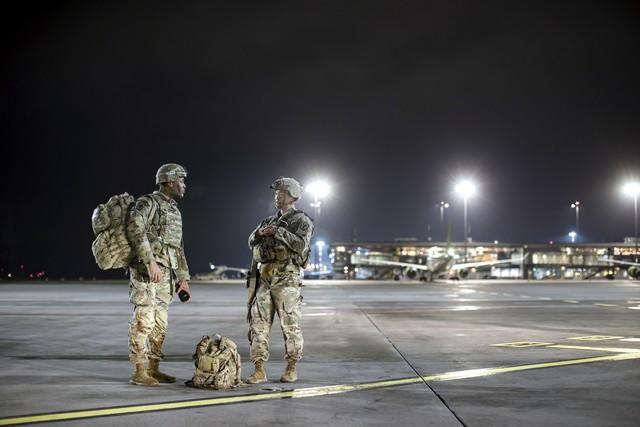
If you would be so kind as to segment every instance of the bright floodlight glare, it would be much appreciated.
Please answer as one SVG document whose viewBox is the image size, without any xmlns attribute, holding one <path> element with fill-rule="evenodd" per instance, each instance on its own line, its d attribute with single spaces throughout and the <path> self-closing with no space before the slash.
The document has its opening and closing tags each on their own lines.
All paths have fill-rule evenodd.
<svg viewBox="0 0 640 427">
<path fill-rule="evenodd" d="M 319 240 L 316 242 L 316 247 L 317 245 L 318 249 L 320 249 L 324 248 L 325 244 L 325 242 L 321 240 Z"/>
<path fill-rule="evenodd" d="M 457 183 L 455 187 L 455 192 L 465 199 L 466 199 L 474 195 L 476 191 L 476 187 L 474 183 L 469 180 L 462 180 Z"/>
<path fill-rule="evenodd" d="M 310 193 L 316 198 L 323 198 L 327 196 L 330 192 L 330 186 L 326 181 L 320 180 L 319 181 L 315 181 L 311 183 L 306 186 L 306 190 Z"/>
<path fill-rule="evenodd" d="M 571 237 L 575 237 L 576 236 L 576 232 L 572 231 L 567 234 Z"/>
<path fill-rule="evenodd" d="M 623 185 L 622 190 L 625 195 L 632 197 L 638 197 L 640 194 L 640 182 L 635 181 L 633 182 L 629 182 Z"/>
</svg>

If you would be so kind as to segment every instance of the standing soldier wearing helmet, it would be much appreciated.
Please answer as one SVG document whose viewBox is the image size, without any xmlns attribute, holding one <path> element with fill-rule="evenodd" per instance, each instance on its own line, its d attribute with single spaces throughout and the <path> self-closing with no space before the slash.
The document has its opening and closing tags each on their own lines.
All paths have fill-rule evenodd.
<svg viewBox="0 0 640 427">
<path fill-rule="evenodd" d="M 295 179 L 281 177 L 270 186 L 275 192 L 275 202 L 278 212 L 264 220 L 249 236 L 249 246 L 252 251 L 254 263 L 259 264 L 259 277 L 255 294 L 250 294 L 249 323 L 250 357 L 255 364 L 255 372 L 247 379 L 247 383 L 259 383 L 267 381 L 267 377 L 264 364 L 269 358 L 269 336 L 275 312 L 278 314 L 285 342 L 286 359 L 288 363 L 286 370 L 280 379 L 283 383 L 297 381 L 296 362 L 302 358 L 303 338 L 299 324 L 301 317 L 301 271 L 306 265 L 309 255 L 309 245 L 313 230 L 312 219 L 302 211 L 296 210 L 294 204 L 301 196 L 301 186 Z"/>
<path fill-rule="evenodd" d="M 184 251 L 182 232 L 182 218 L 176 201 L 184 196 L 186 188 L 184 179 L 187 175 L 186 169 L 177 164 L 164 164 L 157 170 L 156 179 L 159 189 L 151 194 L 138 198 L 130 214 L 127 226 L 127 235 L 136 256 L 130 266 L 130 285 L 129 298 L 134 307 L 134 311 L 129 328 L 129 356 L 135 368 L 130 383 L 137 385 L 155 385 L 175 382 L 175 377 L 162 373 L 159 369 L 159 363 L 164 357 L 161 349 L 166 335 L 168 316 L 168 308 L 174 293 L 185 292 L 190 296 L 188 267 Z M 179 286 L 175 289 L 176 280 Z"/>
</svg>

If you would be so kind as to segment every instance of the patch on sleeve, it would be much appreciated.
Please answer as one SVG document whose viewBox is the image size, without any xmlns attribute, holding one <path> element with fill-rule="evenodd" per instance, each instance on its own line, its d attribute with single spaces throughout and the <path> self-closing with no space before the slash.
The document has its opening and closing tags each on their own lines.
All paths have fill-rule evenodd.
<svg viewBox="0 0 640 427">
<path fill-rule="evenodd" d="M 305 233 L 305 234 L 309 232 L 310 226 L 310 222 L 305 220 L 302 220 L 298 228 L 300 232 Z"/>
</svg>

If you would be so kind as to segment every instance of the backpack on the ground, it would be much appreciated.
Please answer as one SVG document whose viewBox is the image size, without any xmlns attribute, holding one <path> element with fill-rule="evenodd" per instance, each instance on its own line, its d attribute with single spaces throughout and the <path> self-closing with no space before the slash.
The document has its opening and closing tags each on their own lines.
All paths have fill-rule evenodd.
<svg viewBox="0 0 640 427">
<path fill-rule="evenodd" d="M 92 244 L 92 251 L 97 264 L 102 270 L 122 268 L 129 266 L 135 254 L 134 253 L 126 235 L 126 227 L 130 211 L 133 207 L 135 203 L 135 198 L 127 193 L 112 196 L 107 203 L 98 205 L 93 211 L 92 220 L 92 227 L 96 238 Z M 155 214 L 156 203 L 152 203 L 152 208 L 151 219 Z"/>
<path fill-rule="evenodd" d="M 212 337 L 204 336 L 197 345 L 195 353 L 192 358 L 195 360 L 195 370 L 193 378 L 188 384 L 194 387 L 201 388 L 210 388 L 218 390 L 228 389 L 236 387 L 242 383 L 241 378 L 241 363 L 236 344 L 228 338 L 216 334 Z"/>
</svg>

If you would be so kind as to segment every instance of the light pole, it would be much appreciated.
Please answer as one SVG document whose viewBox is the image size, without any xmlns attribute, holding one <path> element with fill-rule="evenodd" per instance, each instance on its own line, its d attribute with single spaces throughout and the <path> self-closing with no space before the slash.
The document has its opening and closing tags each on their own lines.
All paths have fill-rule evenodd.
<svg viewBox="0 0 640 427">
<path fill-rule="evenodd" d="M 444 210 L 448 208 L 450 206 L 448 202 L 442 201 L 440 203 L 440 218 L 442 233 L 442 237 L 443 235 L 442 241 L 445 241 L 446 235 L 445 225 L 444 218 Z"/>
<path fill-rule="evenodd" d="M 314 201 L 309 204 L 315 209 L 315 215 L 316 227 L 321 213 L 321 207 L 322 199 L 329 195 L 330 189 L 329 185 L 326 181 L 318 180 L 320 181 L 315 181 L 306 186 L 306 191 L 310 192 L 314 197 Z M 324 242 L 320 241 L 316 235 L 314 246 L 316 250 L 316 260 L 313 271 L 318 272 L 319 268 L 320 256 L 319 251 L 323 250 L 324 246 Z"/>
<path fill-rule="evenodd" d="M 635 262 L 638 263 L 638 198 L 640 194 L 640 182 L 636 181 L 632 181 L 625 184 L 622 189 L 624 194 L 628 196 L 633 197 L 634 201 L 634 254 Z"/>
<path fill-rule="evenodd" d="M 571 239 L 571 243 L 575 243 L 577 234 L 575 231 L 572 231 L 568 233 L 568 234 Z"/>
<path fill-rule="evenodd" d="M 315 244 L 316 246 L 316 262 L 315 271 L 319 271 L 319 267 L 323 260 L 322 259 L 322 254 L 325 244 L 325 242 L 321 240 L 316 240 Z"/>
<path fill-rule="evenodd" d="M 580 203 L 579 201 L 575 201 L 575 202 L 571 204 L 571 209 L 575 209 L 576 219 L 576 229 L 575 231 L 579 240 L 580 237 L 579 220 L 580 207 Z"/>
<path fill-rule="evenodd" d="M 475 194 L 476 190 L 475 184 L 471 181 L 466 179 L 458 182 L 455 187 L 455 192 L 460 195 L 463 199 L 464 205 L 464 241 L 465 263 L 467 259 L 468 230 L 468 202 L 469 198 Z"/>
</svg>

